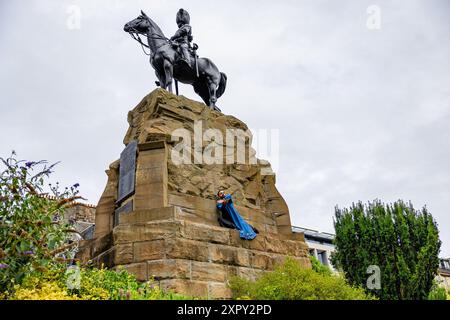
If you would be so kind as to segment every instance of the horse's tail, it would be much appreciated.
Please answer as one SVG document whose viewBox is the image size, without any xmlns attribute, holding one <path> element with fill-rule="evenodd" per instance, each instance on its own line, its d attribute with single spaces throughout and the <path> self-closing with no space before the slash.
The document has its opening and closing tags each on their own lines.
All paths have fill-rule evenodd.
<svg viewBox="0 0 450 320">
<path fill-rule="evenodd" d="M 225 91 L 226 88 L 227 78 L 226 74 L 222 72 L 220 72 L 221 76 L 221 79 L 218 87 L 216 91 L 216 97 L 218 98 L 222 96 Z"/>
</svg>

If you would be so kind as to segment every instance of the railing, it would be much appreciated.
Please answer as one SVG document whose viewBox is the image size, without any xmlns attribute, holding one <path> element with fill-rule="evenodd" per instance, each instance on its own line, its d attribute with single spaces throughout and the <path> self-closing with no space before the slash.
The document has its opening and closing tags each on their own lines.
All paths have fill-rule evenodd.
<svg viewBox="0 0 450 320">
<path fill-rule="evenodd" d="M 292 226 L 292 231 L 295 232 L 303 233 L 306 235 L 304 236 L 309 236 L 313 237 L 326 239 L 329 240 L 333 240 L 335 237 L 335 235 L 330 233 L 322 232 L 320 232 L 316 230 L 300 227 L 294 226 Z"/>
</svg>

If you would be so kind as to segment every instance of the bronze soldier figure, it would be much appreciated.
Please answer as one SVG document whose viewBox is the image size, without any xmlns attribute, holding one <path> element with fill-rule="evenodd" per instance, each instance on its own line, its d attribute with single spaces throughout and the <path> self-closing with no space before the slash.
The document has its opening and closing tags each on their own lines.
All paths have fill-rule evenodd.
<svg viewBox="0 0 450 320">
<path fill-rule="evenodd" d="M 192 67 L 191 63 L 190 44 L 193 40 L 192 33 L 192 27 L 189 25 L 190 21 L 190 17 L 188 12 L 183 9 L 179 9 L 176 16 L 176 22 L 179 28 L 176 32 L 175 35 L 170 38 L 171 41 L 176 43 L 176 45 L 180 48 L 180 52 L 182 59 L 186 61 L 190 67 Z"/>
</svg>

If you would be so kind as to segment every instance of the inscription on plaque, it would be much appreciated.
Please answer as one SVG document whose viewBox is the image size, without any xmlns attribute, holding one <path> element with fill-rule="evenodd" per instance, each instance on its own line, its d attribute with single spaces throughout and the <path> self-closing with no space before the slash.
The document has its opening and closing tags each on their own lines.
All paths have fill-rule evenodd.
<svg viewBox="0 0 450 320">
<path fill-rule="evenodd" d="M 118 196 L 117 203 L 121 204 L 120 203 L 135 192 L 135 187 L 136 160 L 138 142 L 133 139 L 126 147 L 122 152 L 120 156 L 119 181 L 118 192 Z"/>
<path fill-rule="evenodd" d="M 120 215 L 126 213 L 132 212 L 133 210 L 133 200 L 130 200 L 130 201 L 126 203 L 121 207 L 115 210 L 114 217 L 114 226 L 116 226 L 119 224 L 120 220 Z"/>
</svg>

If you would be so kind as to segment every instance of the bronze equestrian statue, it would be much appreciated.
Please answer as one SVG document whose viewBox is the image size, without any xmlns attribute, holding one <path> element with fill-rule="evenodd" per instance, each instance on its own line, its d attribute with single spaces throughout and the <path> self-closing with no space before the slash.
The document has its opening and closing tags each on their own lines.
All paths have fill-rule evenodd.
<svg viewBox="0 0 450 320">
<path fill-rule="evenodd" d="M 211 109 L 219 110 L 216 106 L 216 101 L 225 91 L 227 79 L 226 75 L 218 70 L 214 63 L 208 58 L 199 58 L 196 53 L 197 45 L 191 47 L 190 43 L 193 39 L 189 15 L 186 10 L 180 9 L 177 14 L 176 19 L 179 29 L 171 39 L 166 38 L 157 24 L 142 11 L 140 16 L 124 25 L 124 31 L 128 33 L 143 46 L 150 48 L 150 63 L 154 69 L 160 86 L 168 91 L 172 92 L 172 83 L 174 79 L 186 84 L 191 84 L 196 92 Z M 143 35 L 147 37 L 148 46 L 143 43 L 138 35 Z"/>
</svg>

